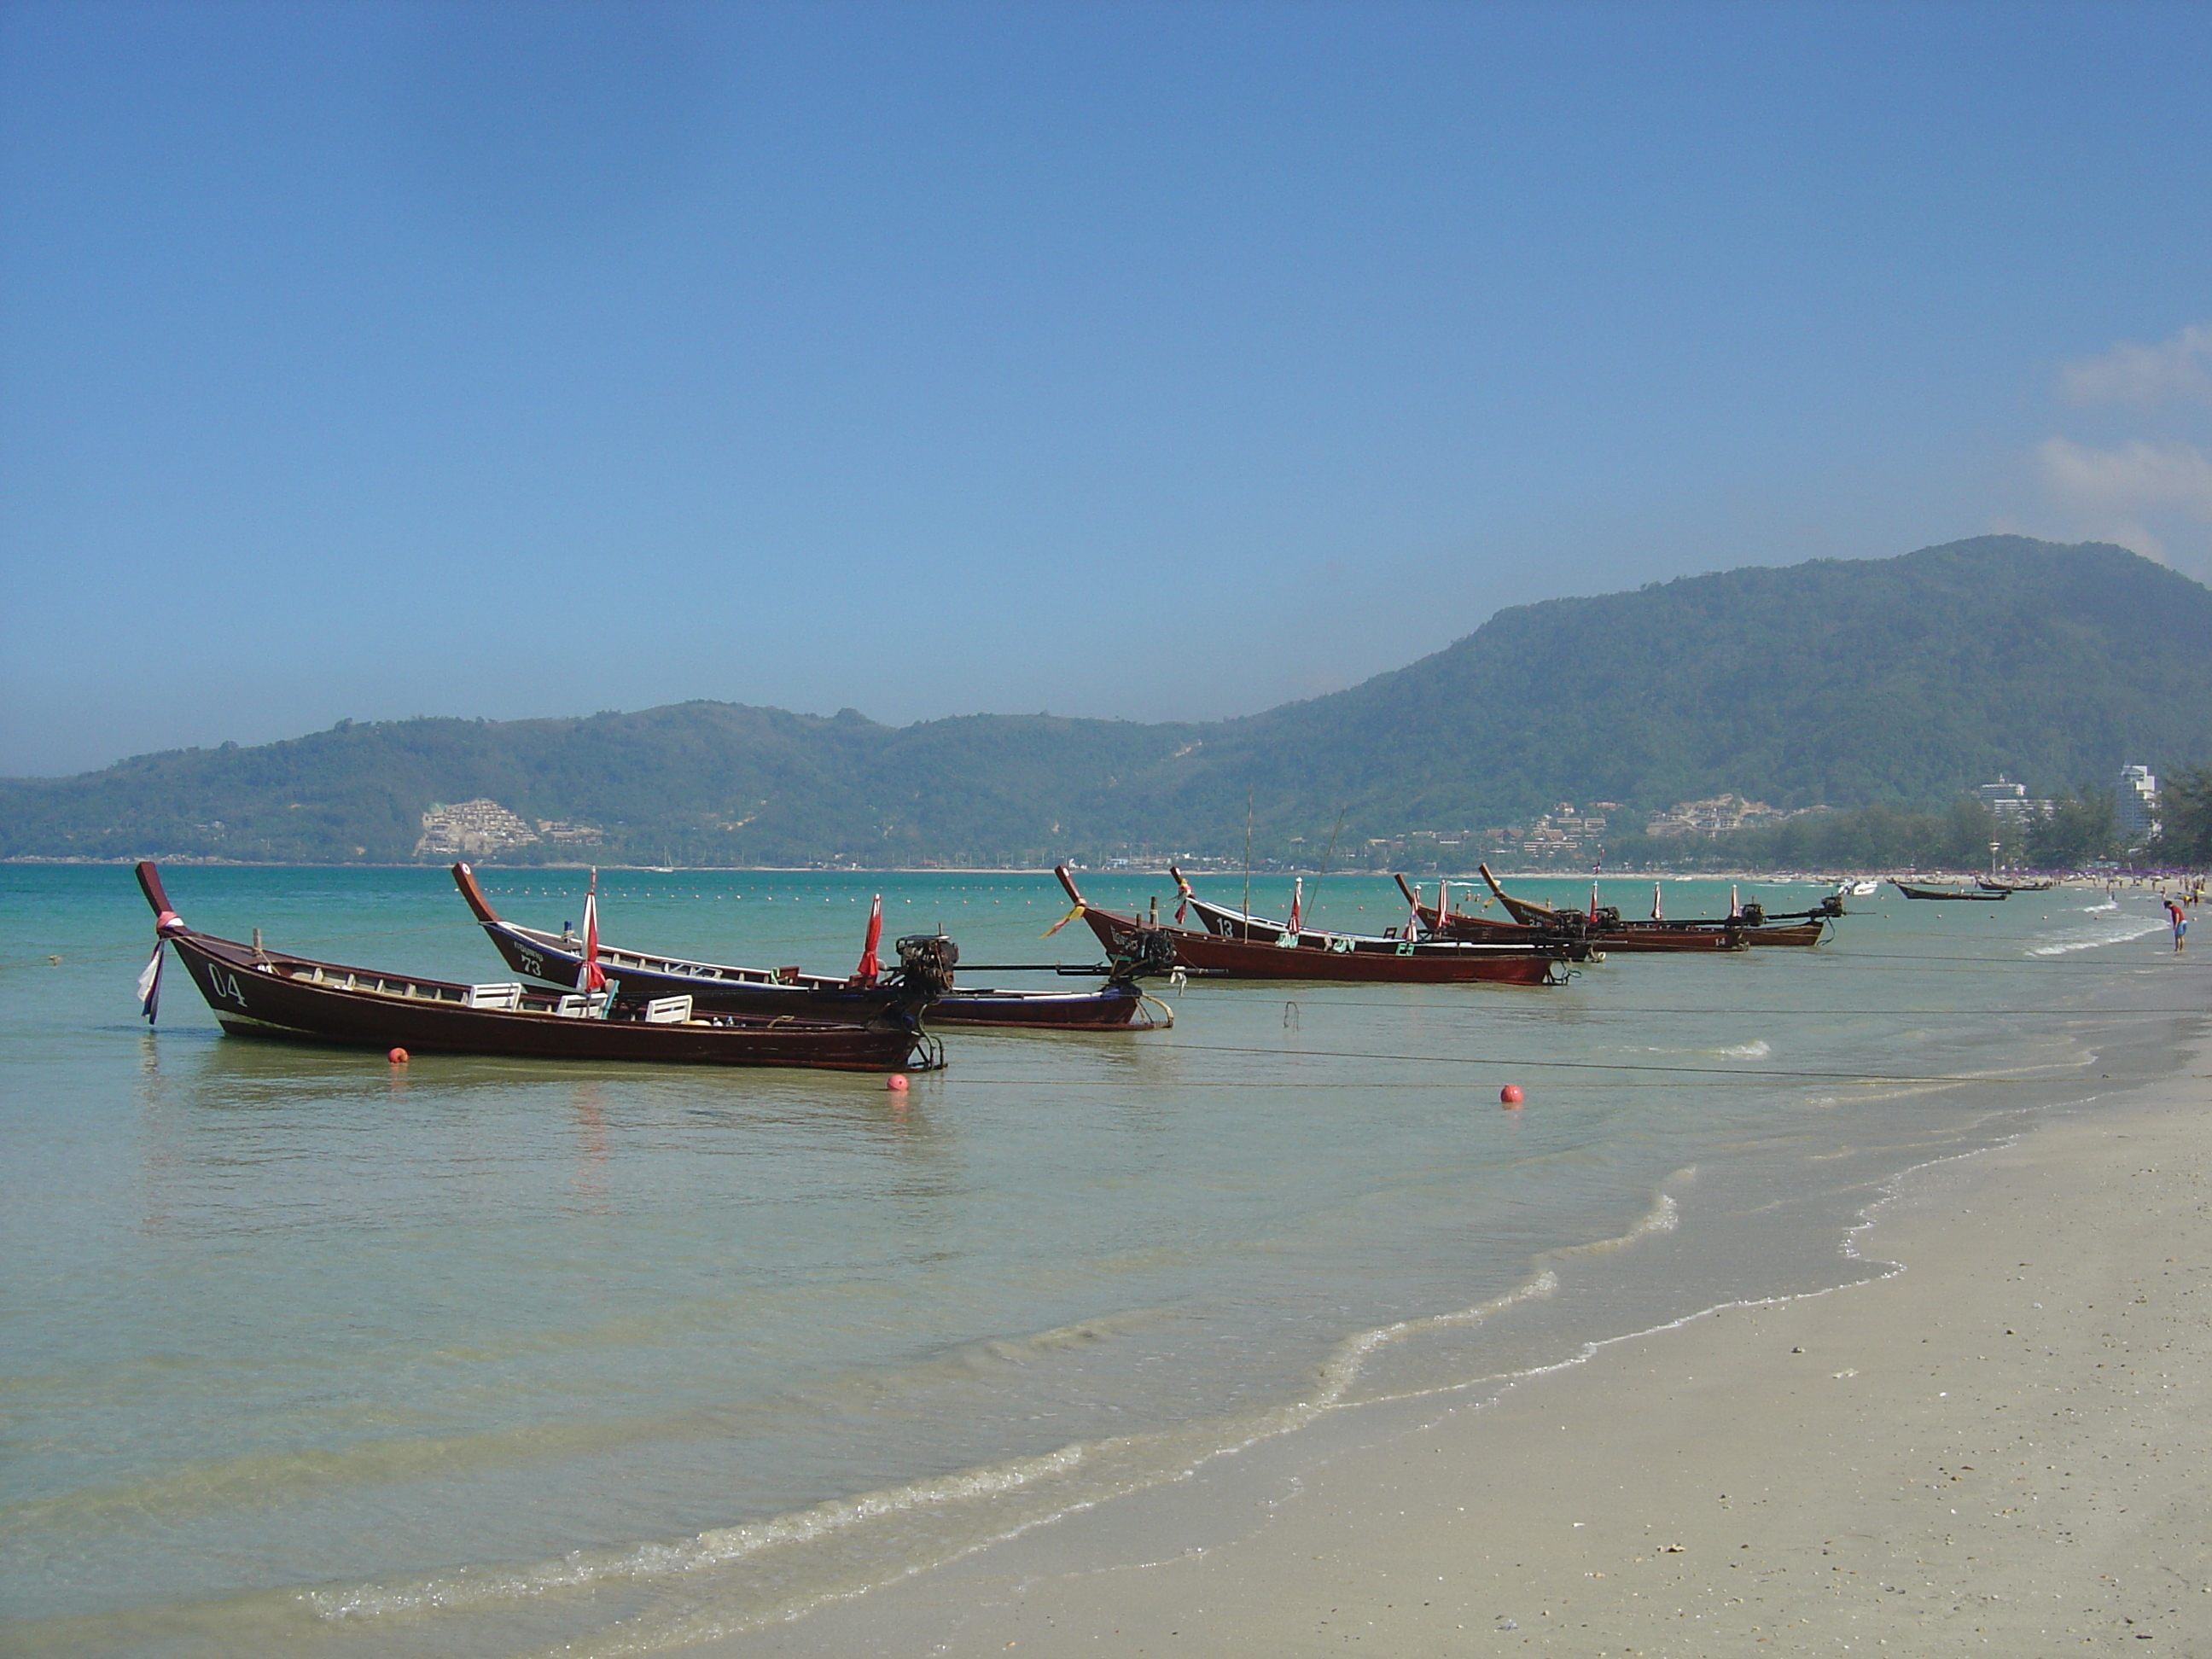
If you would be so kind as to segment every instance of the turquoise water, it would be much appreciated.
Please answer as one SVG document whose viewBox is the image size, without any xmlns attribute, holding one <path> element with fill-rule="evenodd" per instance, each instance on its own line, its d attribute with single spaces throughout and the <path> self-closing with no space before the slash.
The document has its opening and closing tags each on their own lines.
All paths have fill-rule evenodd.
<svg viewBox="0 0 2212 1659">
<path fill-rule="evenodd" d="M 1816 1289 L 1869 1273 L 1843 1245 L 1851 1218 L 1895 1170 L 2008 1133 L 2024 1112 L 2086 1098 L 2159 1071 L 2205 997 L 2200 964 L 2173 957 L 2150 896 L 2072 891 L 1956 907 L 1864 898 L 1820 951 L 1613 958 L 1557 988 L 1190 985 L 1169 1032 L 947 1035 L 950 1067 L 896 1097 L 876 1078 L 365 1055 L 222 1038 L 185 976 L 172 969 L 158 1031 L 133 1018 L 150 921 L 125 868 L 0 869 L 4 1234 L 0 1645 L 37 1653 L 474 1655 L 650 1652 L 780 1617 L 1307 1422 L 1337 1402 L 1468 1384 L 1729 1299 Z M 1039 940 L 1066 906 L 1050 877 L 626 872 L 602 879 L 606 937 L 744 963 L 847 967 L 878 890 L 893 933 L 945 926 L 970 962 L 1088 958 L 1082 925 Z M 169 893 L 192 926 L 338 961 L 467 980 L 508 976 L 438 871 L 173 869 Z M 486 887 L 514 920 L 556 927 L 581 912 L 574 872 L 488 872 Z M 1388 882 L 1332 877 L 1317 921 L 1380 927 L 1401 908 Z M 1090 876 L 1093 897 L 1130 908 L 1170 890 L 1161 878 Z M 1716 913 L 1726 884 L 1668 883 L 1669 915 Z M 1824 889 L 1745 886 L 1776 909 L 1802 908 Z M 1259 883 L 1255 908 L 1286 908 L 1286 883 Z M 1622 882 L 1605 896 L 1638 911 L 1650 888 Z M 1582 885 L 1526 881 L 1530 894 L 1575 900 Z"/>
</svg>

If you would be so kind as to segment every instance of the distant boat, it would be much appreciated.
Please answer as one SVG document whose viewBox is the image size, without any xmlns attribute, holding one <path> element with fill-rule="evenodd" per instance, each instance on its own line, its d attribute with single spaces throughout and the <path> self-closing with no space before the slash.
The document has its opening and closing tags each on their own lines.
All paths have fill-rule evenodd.
<svg viewBox="0 0 2212 1659">
<path fill-rule="evenodd" d="M 2008 890 L 1987 891 L 1921 886 L 1891 878 L 1893 884 L 1909 899 L 1923 900 L 2000 902 L 2008 897 Z"/>
<path fill-rule="evenodd" d="M 1770 917 L 1757 903 L 1745 902 L 1735 915 L 1723 919 L 1671 921 L 1625 920 L 1611 907 L 1599 908 L 1596 921 L 1588 923 L 1590 943 L 1605 951 L 1726 950 L 1745 945 L 1810 947 L 1820 942 L 1827 921 L 1844 914 L 1840 900 L 1832 896 L 1814 909 Z M 1517 921 L 1538 924 L 1554 922 L 1575 913 L 1507 895 L 1484 863 L 1477 870 L 1499 901 Z"/>
<path fill-rule="evenodd" d="M 2053 879 L 2009 881 L 2000 878 L 1994 879 L 1977 877 L 1977 886 L 1985 892 L 2000 893 L 2020 891 L 2040 891 L 2055 890 L 2057 884 Z"/>
<path fill-rule="evenodd" d="M 1535 944 L 1583 939 L 1607 951 L 1660 952 L 1740 951 L 1749 947 L 1745 928 L 1711 927 L 1698 923 L 1622 923 L 1614 909 L 1601 909 L 1595 923 L 1582 912 L 1538 906 L 1498 895 L 1517 919 L 1510 922 L 1440 909 L 1439 904 L 1421 904 L 1417 890 L 1401 874 L 1395 878 L 1423 928 L 1440 938 L 1491 943 L 1508 943 L 1518 939 Z M 1440 903 L 1449 903 L 1448 884 L 1439 884 L 1446 890 Z"/>
<path fill-rule="evenodd" d="M 1845 891 L 1851 896 L 1869 896 L 1878 892 L 1881 883 L 1877 879 L 1866 879 L 1847 884 Z"/>
<path fill-rule="evenodd" d="M 1152 951 L 1172 949 L 1172 962 L 1191 971 L 1221 976 L 1303 981 L 1419 983 L 1486 981 L 1538 985 L 1559 983 L 1564 961 L 1589 959 L 1588 946 L 1563 945 L 1540 949 L 1341 933 L 1288 925 L 1200 900 L 1175 866 L 1170 866 L 1185 908 L 1196 911 L 1204 930 L 1175 926 L 1150 926 L 1136 917 L 1103 909 L 1085 900 L 1065 865 L 1054 872 L 1081 917 L 1111 956 L 1138 960 Z"/>
</svg>

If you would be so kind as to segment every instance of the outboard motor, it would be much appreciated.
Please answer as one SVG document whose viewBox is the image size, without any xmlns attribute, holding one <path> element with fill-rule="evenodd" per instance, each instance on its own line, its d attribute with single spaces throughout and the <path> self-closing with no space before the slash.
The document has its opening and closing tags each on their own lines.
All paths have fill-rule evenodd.
<svg viewBox="0 0 2212 1659">
<path fill-rule="evenodd" d="M 1763 906 L 1756 901 L 1745 902 L 1741 905 L 1736 920 L 1743 926 L 1750 927 L 1758 927 L 1765 925 L 1765 918 Z"/>
<path fill-rule="evenodd" d="M 1845 913 L 1841 896 L 1832 894 L 1824 897 L 1814 914 L 1824 919 L 1831 919 L 1843 916 Z"/>
<path fill-rule="evenodd" d="M 1559 910 L 1543 924 L 1540 932 L 1545 941 L 1576 944 L 1587 939 L 1594 925 L 1584 912 L 1574 910 Z M 1603 927 L 1602 918 L 1608 913 L 1601 910 L 1599 926 Z"/>
<path fill-rule="evenodd" d="M 1177 965 L 1178 959 L 1174 940 L 1166 930 L 1140 927 L 1118 941 L 1109 976 L 1116 981 L 1132 981 L 1146 976 L 1170 973 Z"/>
<path fill-rule="evenodd" d="M 933 1000 L 951 990 L 959 955 L 957 943 L 941 934 L 905 936 L 896 940 L 902 985 Z"/>
</svg>

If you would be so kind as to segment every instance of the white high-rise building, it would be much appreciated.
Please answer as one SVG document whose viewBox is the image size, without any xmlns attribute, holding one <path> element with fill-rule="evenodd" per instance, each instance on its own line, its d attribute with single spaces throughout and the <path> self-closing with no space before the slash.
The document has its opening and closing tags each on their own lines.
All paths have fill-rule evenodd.
<svg viewBox="0 0 2212 1659">
<path fill-rule="evenodd" d="M 2122 768 L 2116 793 L 2117 822 L 2124 841 L 2132 845 L 2148 839 L 2158 831 L 2158 781 L 2145 765 L 2130 764 Z"/>
</svg>

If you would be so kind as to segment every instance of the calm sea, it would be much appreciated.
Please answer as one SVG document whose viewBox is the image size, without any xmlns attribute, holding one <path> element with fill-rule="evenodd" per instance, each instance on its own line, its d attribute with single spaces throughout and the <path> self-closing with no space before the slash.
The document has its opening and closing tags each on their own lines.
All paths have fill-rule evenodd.
<svg viewBox="0 0 2212 1659">
<path fill-rule="evenodd" d="M 36 1654 L 481 1656 L 643 1654 L 780 1618 L 1308 1423 L 1340 1403 L 1500 1376 L 1725 1300 L 1814 1290 L 1875 1272 L 1845 1248 L 1851 1219 L 1895 1171 L 2002 1137 L 2029 1114 L 2159 1073 L 2205 1001 L 2202 964 L 2173 957 L 2151 896 L 2074 890 L 1967 906 L 1863 898 L 1820 950 L 1613 958 L 1557 988 L 1190 985 L 1172 1030 L 1104 1035 L 947 1034 L 951 1066 L 896 1097 L 877 1078 L 357 1054 L 226 1038 L 173 967 L 157 1031 L 133 1018 L 150 921 L 126 869 L 0 867 L 0 1648 Z M 746 963 L 849 967 L 875 890 L 897 933 L 946 927 L 971 962 L 1089 958 L 1081 923 L 1040 940 L 1066 905 L 1049 876 L 624 872 L 602 879 L 605 937 Z M 508 977 L 439 871 L 175 868 L 169 892 L 192 926 L 343 962 L 478 981 Z M 580 872 L 492 872 L 485 884 L 514 919 L 554 927 L 580 915 Z M 1379 928 L 1400 915 L 1386 881 L 1333 877 L 1319 890 L 1320 920 Z M 1132 907 L 1171 890 L 1160 878 L 1088 877 L 1099 901 Z M 1715 914 L 1727 884 L 1668 882 L 1668 915 Z M 1799 909 L 1826 890 L 1777 884 L 1744 894 Z M 1640 914 L 1650 887 L 1620 881 L 1605 896 Z M 1258 882 L 1255 908 L 1281 913 L 1287 884 Z M 1582 884 L 1523 881 L 1528 892 L 1574 902 Z M 1241 877 L 1204 889 L 1237 903 Z"/>
</svg>

